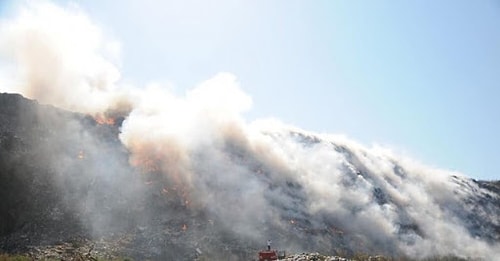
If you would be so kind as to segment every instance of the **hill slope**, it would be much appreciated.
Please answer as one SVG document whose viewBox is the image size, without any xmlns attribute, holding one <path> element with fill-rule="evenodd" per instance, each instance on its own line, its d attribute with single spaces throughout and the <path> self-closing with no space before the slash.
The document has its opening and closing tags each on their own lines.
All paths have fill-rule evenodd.
<svg viewBox="0 0 500 261">
<path fill-rule="evenodd" d="M 178 136 L 168 132 L 173 126 L 136 131 L 137 113 L 103 122 L 87 115 L 74 113 L 43 105 L 14 94 L 0 94 L 0 250 L 10 252 L 26 251 L 30 246 L 47 245 L 79 239 L 120 238 L 120 251 L 125 255 L 141 259 L 191 259 L 201 255 L 213 259 L 249 259 L 271 238 L 275 247 L 292 252 L 308 251 L 348 255 L 358 252 L 399 256 L 421 257 L 450 254 L 463 257 L 482 257 L 490 259 L 500 256 L 500 186 L 498 181 L 475 181 L 455 173 L 429 168 L 399 157 L 379 148 L 366 148 L 345 138 L 311 133 L 270 121 L 248 125 L 223 122 L 206 129 L 196 129 L 199 135 Z"/>
</svg>

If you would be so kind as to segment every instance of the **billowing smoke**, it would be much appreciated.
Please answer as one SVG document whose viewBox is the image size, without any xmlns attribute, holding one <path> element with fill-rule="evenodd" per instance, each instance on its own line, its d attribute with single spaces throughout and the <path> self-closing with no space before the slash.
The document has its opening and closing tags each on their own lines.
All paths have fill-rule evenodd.
<svg viewBox="0 0 500 261">
<path fill-rule="evenodd" d="M 218 221 L 222 231 L 229 231 L 252 242 L 264 242 L 268 237 L 293 250 L 335 249 L 334 243 L 342 244 L 348 248 L 420 257 L 434 255 L 482 256 L 488 258 L 500 256 L 500 246 L 494 234 L 499 232 L 466 220 L 473 210 L 461 204 L 481 196 L 498 197 L 457 173 L 427 167 L 376 146 L 368 148 L 341 136 L 310 133 L 281 123 L 277 120 L 259 120 L 248 124 L 241 114 L 251 108 L 251 98 L 241 89 L 235 76 L 229 73 L 220 73 L 178 96 L 159 86 L 133 87 L 121 85 L 118 67 L 119 44 L 111 40 L 76 7 L 63 8 L 43 2 L 25 5 L 14 19 L 1 22 L 0 28 L 0 53 L 11 62 L 3 65 L 3 70 L 15 75 L 14 79 L 1 79 L 10 85 L 0 87 L 52 105 L 98 117 L 123 117 L 119 138 L 130 154 L 128 164 L 141 173 L 141 180 L 150 190 L 125 185 L 125 181 L 138 182 L 134 179 L 111 176 L 108 185 L 126 187 L 131 193 L 123 198 L 133 201 L 134 193 L 156 193 L 162 197 L 179 199 L 180 205 Z M 92 175 L 123 172 L 123 166 L 93 163 Z M 481 220 L 499 228 L 498 206 L 489 206 L 491 213 L 479 213 Z M 94 149 L 88 146 L 86 153 L 91 154 Z M 99 142 L 84 141 L 93 146 Z M 92 207 L 99 208 L 95 201 Z"/>
<path fill-rule="evenodd" d="M 116 83 L 120 77 L 119 71 L 112 61 L 118 61 L 120 46 L 116 41 L 107 40 L 99 28 L 95 25 L 75 6 L 64 9 L 43 1 L 37 2 L 33 1 L 23 7 L 13 20 L 2 21 L 0 30 L 2 36 L 0 40 L 1 52 L 5 58 L 15 62 L 11 68 L 1 68 L 15 75 L 14 79 L 6 82 L 11 82 L 13 86 L 1 87 L 21 92 L 28 97 L 37 99 L 41 102 L 55 105 L 70 110 L 90 112 L 98 112 L 107 109 L 119 93 Z"/>
</svg>

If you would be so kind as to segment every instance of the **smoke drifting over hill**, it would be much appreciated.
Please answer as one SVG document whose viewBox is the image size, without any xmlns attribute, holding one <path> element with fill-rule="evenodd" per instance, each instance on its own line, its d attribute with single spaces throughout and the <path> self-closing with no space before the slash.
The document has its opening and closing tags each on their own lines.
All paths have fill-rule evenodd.
<svg viewBox="0 0 500 261">
<path fill-rule="evenodd" d="M 118 66 L 119 44 L 111 40 L 76 7 L 64 9 L 48 3 L 31 3 L 20 10 L 19 15 L 0 24 L 0 53 L 10 61 L 4 65 L 1 82 L 4 91 L 17 92 L 42 103 L 90 115 L 99 123 L 120 126 L 119 140 L 127 150 L 129 167 L 113 150 L 103 151 L 101 141 L 82 131 L 79 122 L 74 123 L 74 130 L 68 129 L 60 140 L 82 143 L 82 150 L 63 160 L 51 157 L 36 159 L 47 164 L 62 176 L 72 171 L 66 168 L 80 157 L 91 159 L 86 170 L 79 179 L 60 177 L 57 181 L 70 202 L 80 204 L 81 218 L 92 224 L 93 232 L 97 233 L 112 222 L 116 213 L 98 210 L 104 206 L 90 198 L 73 198 L 81 180 L 92 180 L 96 175 L 106 185 L 93 190 L 105 189 L 116 192 L 117 198 L 109 200 L 109 205 L 121 204 L 123 216 L 129 205 L 148 204 L 143 196 L 149 193 L 165 199 L 169 204 L 189 209 L 191 216 L 185 217 L 188 230 L 189 221 L 202 215 L 209 224 L 214 220 L 221 230 L 248 241 L 252 247 L 269 238 L 290 249 L 333 251 L 340 245 L 347 249 L 409 255 L 419 257 L 433 255 L 481 256 L 490 259 L 500 256 L 500 215 L 499 196 L 483 186 L 456 173 L 427 167 L 378 147 L 367 148 L 344 137 L 312 133 L 272 120 L 260 120 L 248 124 L 241 115 L 251 107 L 251 97 L 242 91 L 235 76 L 229 73 L 221 73 L 195 87 L 180 97 L 159 86 L 134 87 L 121 84 Z M 172 209 L 167 212 L 149 212 L 142 215 L 179 215 L 180 210 Z M 138 215 L 132 219 L 140 226 L 144 216 Z M 59 145 L 53 144 L 41 150 L 48 152 Z M 207 230 L 200 229 L 194 237 L 202 237 Z"/>
</svg>

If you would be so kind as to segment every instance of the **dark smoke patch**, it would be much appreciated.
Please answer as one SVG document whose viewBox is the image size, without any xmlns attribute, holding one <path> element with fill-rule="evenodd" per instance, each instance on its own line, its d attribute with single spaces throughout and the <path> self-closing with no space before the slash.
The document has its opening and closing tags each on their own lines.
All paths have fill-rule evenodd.
<svg viewBox="0 0 500 261">
<path fill-rule="evenodd" d="M 117 138 L 118 128 L 99 125 L 89 116 L 63 111 L 50 106 L 42 105 L 13 94 L 0 94 L 0 159 L 1 199 L 0 232 L 6 243 L 1 245 L 7 250 L 19 247 L 16 237 L 26 238 L 22 245 L 51 243 L 77 236 L 92 236 L 94 232 L 108 232 L 108 230 L 122 230 L 128 217 L 127 210 L 130 205 L 129 193 L 123 193 L 121 188 L 133 189 L 132 171 L 128 165 L 128 154 Z M 123 217 L 119 222 L 113 217 Z"/>
</svg>

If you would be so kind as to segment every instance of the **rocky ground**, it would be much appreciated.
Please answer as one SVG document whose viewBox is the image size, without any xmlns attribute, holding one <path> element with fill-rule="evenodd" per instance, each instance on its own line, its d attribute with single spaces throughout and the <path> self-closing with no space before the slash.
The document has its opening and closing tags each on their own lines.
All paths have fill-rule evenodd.
<svg viewBox="0 0 500 261">
<path fill-rule="evenodd" d="M 338 261 L 350 261 L 353 259 L 349 259 L 337 256 L 328 256 L 322 255 L 318 253 L 303 253 L 301 254 L 296 254 L 287 256 L 284 260 L 287 261 Z"/>
<path fill-rule="evenodd" d="M 130 237 L 131 236 L 105 240 L 92 241 L 85 239 L 80 239 L 58 244 L 43 246 L 29 246 L 24 254 L 22 253 L 18 256 L 26 257 L 27 260 L 58 260 L 77 261 L 116 260 L 135 260 L 124 255 L 132 240 Z M 291 261 L 346 261 L 357 260 L 336 256 L 328 256 L 317 253 L 302 253 L 289 255 L 280 260 Z M 214 260 L 209 257 L 205 256 L 199 248 L 195 249 L 196 255 L 190 260 Z M 367 257 L 367 260 L 386 260 L 381 257 Z M 226 259 L 221 260 L 241 260 L 236 257 Z"/>
<path fill-rule="evenodd" d="M 79 261 L 115 260 L 134 260 L 131 258 L 125 257 L 121 254 L 128 243 L 126 239 L 120 239 L 113 241 L 105 241 L 103 240 L 94 242 L 87 240 L 74 241 L 70 243 L 64 243 L 47 246 L 29 247 L 28 252 L 20 255 L 28 260 L 56 260 Z M 337 256 L 329 256 L 316 253 L 290 254 L 279 260 L 290 261 L 360 261 L 364 260 L 371 261 L 379 261 L 392 260 L 379 256 L 366 256 L 353 259 Z M 192 259 L 193 261 L 214 260 L 204 256 L 199 249 L 198 255 Z M 241 260 L 229 258 L 224 260 Z M 256 259 L 247 259 L 249 260 L 257 260 Z M 0 260 L 2 260 L 1 255 Z"/>
<path fill-rule="evenodd" d="M 110 260 L 122 259 L 120 252 L 122 247 L 120 241 L 111 242 L 109 241 L 91 241 L 83 239 L 76 241 L 47 246 L 37 246 L 29 247 L 28 253 L 26 255 L 33 260 Z"/>
<path fill-rule="evenodd" d="M 47 246 L 30 247 L 28 252 L 17 255 L 4 255 L 0 254 L 0 261 L 54 260 L 77 261 L 102 261 L 106 260 L 119 261 L 148 260 L 158 260 L 156 259 L 135 259 L 122 255 L 127 243 L 122 241 L 124 239 L 119 239 L 114 241 L 93 241 L 83 240 Z M 333 256 L 316 253 L 302 253 L 298 254 L 290 254 L 278 260 L 289 261 L 415 261 L 414 259 L 404 258 L 393 258 L 376 255 L 375 256 L 358 254 L 354 257 L 349 258 L 338 256 Z M 200 251 L 196 256 L 187 260 L 200 261 L 212 260 L 225 261 L 236 261 L 247 260 L 256 261 L 258 257 L 245 259 L 240 259 L 236 257 L 231 257 L 215 259 L 206 256 Z M 424 259 L 424 261 L 487 261 L 480 259 L 463 259 L 450 256 L 448 257 L 437 257 Z M 170 260 L 185 260 L 183 259 L 167 259 Z"/>
</svg>

